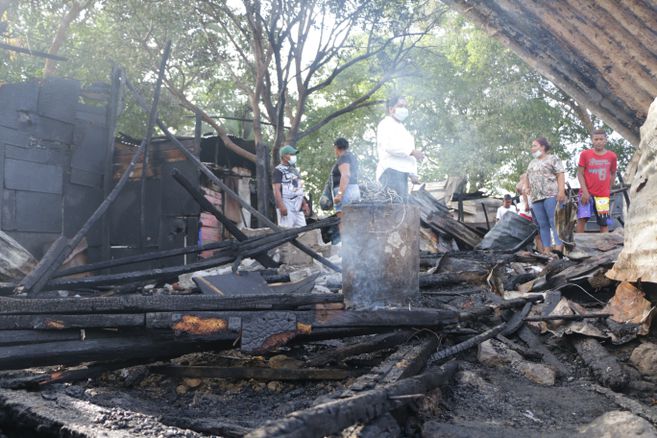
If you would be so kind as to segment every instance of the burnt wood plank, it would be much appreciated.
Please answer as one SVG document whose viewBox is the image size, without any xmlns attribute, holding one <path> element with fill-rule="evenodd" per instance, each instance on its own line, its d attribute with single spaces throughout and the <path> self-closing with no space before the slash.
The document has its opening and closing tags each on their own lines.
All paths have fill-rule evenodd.
<svg viewBox="0 0 657 438">
<path fill-rule="evenodd" d="M 159 295 L 155 296 L 131 295 L 97 298 L 79 298 L 33 299 L 0 297 L 0 314 L 51 314 L 56 313 L 77 314 L 92 313 L 96 314 L 109 313 L 187 311 L 262 309 L 292 309 L 299 306 L 326 303 L 342 303 L 342 294 L 328 294 L 288 295 L 275 294 L 268 296 L 246 297 L 224 297 L 204 295 Z"/>
<path fill-rule="evenodd" d="M 136 314 L 68 315 L 50 314 L 48 315 L 0 315 L 0 330 L 13 330 L 24 329 L 47 330 L 59 330 L 81 328 L 109 328 L 132 327 L 143 327 L 145 324 L 145 314 Z"/>
<path fill-rule="evenodd" d="M 312 367 L 339 361 L 352 356 L 381 350 L 394 347 L 410 339 L 413 335 L 413 331 L 397 331 L 392 333 L 385 333 L 380 335 L 376 335 L 352 344 L 332 350 L 320 352 L 306 362 L 307 366 Z"/>
</svg>

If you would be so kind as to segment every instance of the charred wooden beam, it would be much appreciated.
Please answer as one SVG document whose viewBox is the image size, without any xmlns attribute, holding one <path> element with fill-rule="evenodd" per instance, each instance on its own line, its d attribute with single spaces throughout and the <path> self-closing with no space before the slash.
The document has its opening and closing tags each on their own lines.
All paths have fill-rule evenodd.
<svg viewBox="0 0 657 438">
<path fill-rule="evenodd" d="M 112 314 L 68 315 L 50 314 L 52 315 L 0 315 L 0 330 L 23 330 L 27 329 L 40 330 L 59 330 L 89 328 L 110 328 L 133 327 L 143 327 L 145 324 L 145 314 Z"/>
<path fill-rule="evenodd" d="M 48 342 L 61 341 L 77 340 L 81 339 L 82 335 L 79 330 L 53 331 L 37 331 L 29 329 L 30 330 L 0 330 L 0 346 L 20 345 L 44 343 Z"/>
<path fill-rule="evenodd" d="M 0 369 L 22 369 L 28 364 L 32 366 L 59 365 L 75 365 L 83 362 L 108 360 L 120 357 L 125 360 L 132 359 L 142 359 L 146 361 L 152 361 L 165 357 L 170 357 L 210 348 L 223 349 L 231 349 L 236 338 L 236 334 L 226 333 L 223 341 L 214 336 L 210 342 L 195 342 L 168 340 L 162 340 L 148 336 L 127 335 L 123 337 L 87 340 L 54 342 L 48 343 L 5 347 L 0 350 Z"/>
<path fill-rule="evenodd" d="M 216 208 L 198 189 L 193 186 L 191 182 L 186 179 L 178 169 L 174 168 L 171 173 L 172 176 L 189 194 L 199 205 L 201 209 L 210 213 L 227 229 L 229 233 L 239 241 L 244 241 L 249 238 L 227 217 Z M 266 254 L 256 256 L 256 260 L 260 262 L 264 267 L 273 268 L 280 265 Z"/>
<path fill-rule="evenodd" d="M 339 361 L 349 357 L 365 353 L 373 352 L 394 347 L 409 340 L 413 336 L 414 332 L 410 331 L 397 331 L 397 332 L 381 334 L 353 344 L 338 348 L 334 350 L 319 353 L 305 363 L 307 366 L 312 367 Z"/>
<path fill-rule="evenodd" d="M 33 56 L 38 57 L 60 61 L 68 61 L 68 59 L 64 57 L 58 55 L 50 54 L 45 52 L 29 49 L 11 45 L 4 43 L 0 43 L 0 49 L 3 49 L 20 53 L 27 54 Z"/>
<path fill-rule="evenodd" d="M 226 250 L 212 258 L 190 264 L 165 268 L 94 276 L 68 280 L 62 279 L 50 281 L 44 288 L 49 289 L 65 289 L 129 283 L 148 279 L 156 281 L 169 281 L 175 279 L 179 275 L 231 263 L 238 259 L 251 257 L 260 254 L 265 253 L 271 249 L 290 241 L 303 232 L 340 222 L 338 218 L 330 218 L 299 228 L 289 229 L 270 235 L 253 238 L 239 243 L 235 250 Z"/>
<path fill-rule="evenodd" d="M 308 409 L 294 412 L 282 419 L 272 421 L 246 435 L 249 438 L 280 437 L 297 437 L 301 438 L 316 437 L 321 437 L 335 433 L 355 423 L 362 422 L 366 423 L 389 411 L 407 404 L 416 399 L 411 395 L 422 394 L 441 385 L 447 384 L 458 368 L 457 363 L 449 363 L 440 368 L 431 370 L 418 376 L 412 377 L 344 399 L 331 401 Z"/>
<path fill-rule="evenodd" d="M 585 319 L 589 319 L 606 318 L 613 314 L 607 313 L 594 313 L 590 314 L 581 315 L 577 314 L 569 315 L 549 315 L 543 316 L 527 317 L 523 320 L 527 322 L 548 321 L 558 320 L 569 321 L 580 321 Z"/>
<path fill-rule="evenodd" d="M 168 40 L 165 45 L 156 81 L 153 102 L 149 115 L 146 135 L 143 141 L 145 143 L 142 164 L 142 169 L 140 181 L 139 223 L 139 249 L 142 251 L 146 243 L 146 186 L 147 170 L 149 166 L 149 147 L 152 139 L 154 126 L 158 115 L 157 106 L 159 102 L 161 87 L 164 77 L 166 63 L 169 57 L 171 50 L 171 40 Z"/>
<path fill-rule="evenodd" d="M 457 285 L 465 283 L 474 284 L 482 284 L 485 282 L 488 272 L 468 271 L 470 272 L 450 272 L 426 275 L 419 276 L 419 282 L 420 288 L 442 287 L 447 286 Z"/>
<path fill-rule="evenodd" d="M 562 361 L 557 358 L 541 341 L 538 335 L 533 332 L 526 324 L 518 330 L 518 337 L 528 345 L 533 350 L 541 354 L 543 361 L 554 368 L 560 376 L 564 376 L 569 375 L 569 370 Z"/>
<path fill-rule="evenodd" d="M 205 295 L 158 295 L 154 296 L 134 295 L 128 295 L 116 297 L 88 298 L 34 299 L 0 297 L 0 315 L 30 315 L 39 314 L 44 315 L 60 313 L 73 314 L 89 314 L 164 312 L 223 310 L 276 309 L 292 309 L 305 305 L 342 302 L 342 295 L 329 293 L 331 294 L 289 295 L 277 295 L 250 297 L 225 297 Z"/>
<path fill-rule="evenodd" d="M 356 370 L 332 369 L 325 368 L 305 369 L 283 368 L 248 367 L 225 367 L 203 366 L 152 366 L 148 368 L 150 372 L 157 374 L 161 374 L 172 377 L 240 379 L 295 381 L 330 380 L 343 380 L 350 377 L 354 377 L 363 373 Z"/>
<path fill-rule="evenodd" d="M 579 355 L 590 368 L 593 374 L 601 384 L 616 391 L 625 388 L 629 382 L 629 377 L 617 359 L 608 352 L 596 339 L 590 338 L 577 338 L 572 341 Z"/>
<path fill-rule="evenodd" d="M 197 245 L 167 250 L 157 251 L 114 259 L 70 268 L 58 271 L 53 276 L 53 278 L 64 277 L 80 273 L 91 272 L 136 263 L 140 263 L 146 261 L 157 260 L 180 255 L 220 249 L 225 250 L 236 250 L 238 245 L 233 241 L 224 241 L 220 242 L 214 242 L 203 245 Z"/>
</svg>

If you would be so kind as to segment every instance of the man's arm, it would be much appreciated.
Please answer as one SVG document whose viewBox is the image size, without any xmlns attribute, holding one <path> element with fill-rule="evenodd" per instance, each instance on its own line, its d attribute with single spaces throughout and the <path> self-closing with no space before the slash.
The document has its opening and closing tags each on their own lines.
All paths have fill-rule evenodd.
<svg viewBox="0 0 657 438">
<path fill-rule="evenodd" d="M 611 191 L 616 177 L 617 167 L 617 158 L 614 154 L 613 159 L 611 164 L 610 173 L 610 180 L 609 182 L 610 186 L 609 188 L 611 193 Z"/>
<path fill-rule="evenodd" d="M 340 164 L 338 168 L 340 172 L 340 180 L 337 193 L 334 197 L 334 203 L 341 203 L 343 195 L 346 190 L 350 177 L 350 164 L 345 162 Z"/>
<path fill-rule="evenodd" d="M 585 168 L 582 166 L 578 166 L 577 175 L 578 180 L 580 185 L 581 197 L 581 203 L 584 205 L 588 204 L 590 198 L 590 194 L 587 187 L 585 178 L 584 174 Z"/>
<path fill-rule="evenodd" d="M 281 183 L 273 183 L 272 186 L 274 194 L 276 207 L 279 209 L 281 216 L 287 216 L 287 209 L 283 201 L 281 191 Z"/>
</svg>

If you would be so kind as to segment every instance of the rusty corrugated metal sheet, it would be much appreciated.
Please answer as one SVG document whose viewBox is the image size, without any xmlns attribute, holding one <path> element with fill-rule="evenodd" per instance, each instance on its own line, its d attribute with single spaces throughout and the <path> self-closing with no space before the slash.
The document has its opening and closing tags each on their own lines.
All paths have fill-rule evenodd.
<svg viewBox="0 0 657 438">
<path fill-rule="evenodd" d="M 632 144 L 639 145 L 639 128 L 644 121 L 651 101 L 657 94 L 657 82 L 654 77 L 657 70 L 657 18 L 655 1 L 581 0 L 540 1 L 535 0 L 442 0 L 446 4 L 460 12 L 469 20 L 515 52 L 531 67 L 553 82 L 580 104 L 599 116 Z"/>
<path fill-rule="evenodd" d="M 641 130 L 641 141 L 639 149 L 639 157 L 636 172 L 632 177 L 632 185 L 630 191 L 630 205 L 626 219 L 624 247 L 612 270 L 607 273 L 607 277 L 620 281 L 638 281 L 657 282 L 657 216 L 655 212 L 655 205 L 657 201 L 657 98 L 650 107 L 647 119 Z"/>
</svg>

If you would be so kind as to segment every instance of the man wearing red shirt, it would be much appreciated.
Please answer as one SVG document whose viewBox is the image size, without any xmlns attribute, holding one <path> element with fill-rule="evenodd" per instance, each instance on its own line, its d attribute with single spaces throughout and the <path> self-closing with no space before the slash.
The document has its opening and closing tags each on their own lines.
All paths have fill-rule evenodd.
<svg viewBox="0 0 657 438">
<path fill-rule="evenodd" d="M 596 215 L 598 224 L 601 232 L 607 232 L 610 206 L 610 193 L 615 177 L 617 166 L 617 157 L 615 153 L 606 149 L 607 136 L 604 130 L 598 129 L 593 132 L 592 139 L 593 148 L 583 151 L 580 155 L 577 174 L 580 185 L 578 212 L 577 232 L 584 232 L 586 223 L 594 212 Z"/>
</svg>

